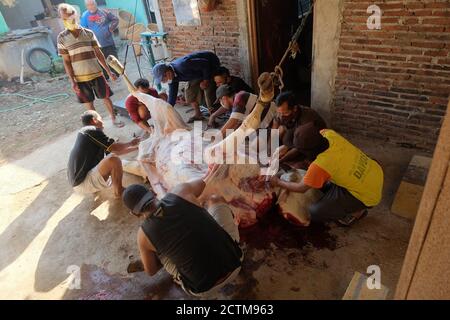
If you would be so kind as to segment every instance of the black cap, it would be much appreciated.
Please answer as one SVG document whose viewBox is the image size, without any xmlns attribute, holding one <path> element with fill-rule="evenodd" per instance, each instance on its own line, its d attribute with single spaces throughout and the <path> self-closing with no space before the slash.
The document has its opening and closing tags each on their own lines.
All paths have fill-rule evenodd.
<svg viewBox="0 0 450 320">
<path fill-rule="evenodd" d="M 220 99 L 225 96 L 229 96 L 227 97 L 234 95 L 234 90 L 230 85 L 226 84 L 222 85 L 216 90 L 216 94 L 217 100 L 216 98 L 215 104 L 219 102 Z"/>
<path fill-rule="evenodd" d="M 129 208 L 133 213 L 137 214 L 141 213 L 144 206 L 155 199 L 155 195 L 145 186 L 141 184 L 134 184 L 127 187 L 123 192 L 122 199 L 127 208 Z"/>
</svg>

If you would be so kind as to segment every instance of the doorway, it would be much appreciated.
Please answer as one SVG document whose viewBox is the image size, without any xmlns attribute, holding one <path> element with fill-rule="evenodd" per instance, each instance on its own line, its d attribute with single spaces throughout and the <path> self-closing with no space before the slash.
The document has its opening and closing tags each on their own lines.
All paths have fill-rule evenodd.
<svg viewBox="0 0 450 320">
<path fill-rule="evenodd" d="M 257 42 L 252 44 L 256 50 L 256 61 L 252 61 L 257 68 L 259 74 L 266 71 L 271 72 L 281 59 L 291 39 L 301 22 L 302 18 L 308 11 L 311 4 L 311 0 L 287 0 L 283 1 L 271 0 L 265 0 L 263 1 L 256 1 L 249 7 L 254 9 L 249 13 L 254 15 L 255 30 L 256 36 L 250 38 Z M 295 59 L 288 58 L 283 65 L 285 90 L 293 91 L 296 95 L 299 103 L 306 106 L 311 106 L 311 76 L 312 54 L 313 30 L 313 13 L 309 16 L 305 26 L 298 40 L 300 52 Z"/>
</svg>

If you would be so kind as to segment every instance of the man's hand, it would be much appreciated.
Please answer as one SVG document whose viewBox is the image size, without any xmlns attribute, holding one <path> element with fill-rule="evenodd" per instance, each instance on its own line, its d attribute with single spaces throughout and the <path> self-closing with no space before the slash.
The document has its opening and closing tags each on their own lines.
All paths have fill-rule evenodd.
<svg viewBox="0 0 450 320">
<path fill-rule="evenodd" d="M 200 88 L 203 90 L 207 89 L 209 86 L 209 80 L 204 80 L 200 82 Z"/>
<path fill-rule="evenodd" d="M 151 126 L 147 128 L 146 131 L 147 133 L 151 135 L 152 133 L 153 135 L 154 130 L 154 126 Z"/>
<path fill-rule="evenodd" d="M 206 184 L 208 184 L 210 180 L 214 177 L 221 165 L 222 164 L 217 164 L 213 163 L 215 164 L 210 165 L 208 169 L 208 171 L 202 179 Z"/>
<path fill-rule="evenodd" d="M 118 78 L 116 74 L 112 72 L 109 72 L 109 77 L 114 81 L 116 81 Z"/>
<path fill-rule="evenodd" d="M 159 94 L 159 98 L 167 102 L 168 100 L 168 95 L 165 93 L 163 92 Z"/>
<path fill-rule="evenodd" d="M 280 186 L 281 179 L 278 176 L 274 176 L 270 178 L 270 184 L 272 187 L 276 187 Z"/>
<path fill-rule="evenodd" d="M 279 156 L 280 162 L 281 160 L 286 154 L 289 150 L 289 148 L 287 146 L 283 145 L 278 148 L 279 150 Z"/>
<path fill-rule="evenodd" d="M 215 126 L 215 118 L 216 117 L 212 116 L 209 118 L 208 125 L 208 126 L 214 128 Z"/>
<path fill-rule="evenodd" d="M 130 143 L 131 146 L 137 146 L 141 141 L 141 139 L 139 138 L 134 138 Z"/>
<path fill-rule="evenodd" d="M 75 93 L 78 94 L 80 93 L 80 89 L 77 82 L 76 81 L 72 81 L 72 88 Z"/>
</svg>

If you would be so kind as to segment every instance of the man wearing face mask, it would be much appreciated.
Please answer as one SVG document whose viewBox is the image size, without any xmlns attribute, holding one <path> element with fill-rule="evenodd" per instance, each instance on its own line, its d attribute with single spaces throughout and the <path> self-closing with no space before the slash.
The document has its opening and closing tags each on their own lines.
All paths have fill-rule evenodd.
<svg viewBox="0 0 450 320">
<path fill-rule="evenodd" d="M 222 85 L 216 90 L 217 102 L 222 106 L 210 117 L 208 125 L 214 128 L 214 122 L 218 116 L 231 111 L 231 114 L 229 119 L 224 125 L 221 130 L 224 137 L 228 129 L 236 130 L 244 120 L 252 111 L 255 106 L 258 99 L 258 95 L 243 91 L 236 93 L 231 85 Z M 276 113 L 276 105 L 272 102 L 270 107 L 264 110 L 261 116 L 260 128 L 268 128 Z"/>
<path fill-rule="evenodd" d="M 101 50 L 95 34 L 90 30 L 83 28 L 79 25 L 77 12 L 73 6 L 63 3 L 58 6 L 58 11 L 66 29 L 59 34 L 57 42 L 58 52 L 62 57 L 65 69 L 71 83 L 73 90 L 77 96 L 79 102 L 84 104 L 88 110 L 95 110 L 94 105 L 95 96 L 103 101 L 111 117 L 113 124 L 118 127 L 122 127 L 125 124 L 116 121 L 112 102 L 110 98 L 113 94 L 103 75 L 101 65 L 113 80 L 117 79 L 116 75 L 112 73 Z"/>
<path fill-rule="evenodd" d="M 302 159 L 302 157 L 294 146 L 293 142 L 294 138 L 294 133 L 297 128 L 305 124 L 312 122 L 319 131 L 327 127 L 326 123 L 323 119 L 317 112 L 310 108 L 301 106 L 297 104 L 294 92 L 281 92 L 276 99 L 277 113 L 272 126 L 272 129 L 279 129 L 281 142 L 280 153 L 280 163 L 288 163 L 295 160 L 297 162 Z"/>
<path fill-rule="evenodd" d="M 219 58 L 212 52 L 206 51 L 198 51 L 175 60 L 167 64 L 163 63 L 159 63 L 153 67 L 153 76 L 156 84 L 165 83 L 169 83 L 169 96 L 168 103 L 174 106 L 177 98 L 179 86 L 179 82 L 184 81 L 189 82 L 186 91 L 186 100 L 194 109 L 195 115 L 189 119 L 188 124 L 196 121 L 200 121 L 204 119 L 200 110 L 200 104 L 204 98 L 208 108 L 210 111 L 216 98 L 215 93 L 216 87 L 213 78 L 214 73 L 220 66 Z"/>
</svg>

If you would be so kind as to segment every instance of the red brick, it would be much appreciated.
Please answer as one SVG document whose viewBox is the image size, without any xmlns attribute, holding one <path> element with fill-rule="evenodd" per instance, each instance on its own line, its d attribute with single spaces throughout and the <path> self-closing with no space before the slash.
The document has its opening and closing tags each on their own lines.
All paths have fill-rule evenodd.
<svg viewBox="0 0 450 320">
<path fill-rule="evenodd" d="M 409 147 L 420 148 L 431 151 L 434 146 L 449 97 L 450 77 L 450 1 L 430 0 L 391 0 L 378 4 L 382 10 L 382 30 L 368 30 L 364 23 L 368 16 L 365 9 L 374 2 L 361 0 L 344 0 L 344 23 L 341 29 L 341 41 L 338 53 L 338 68 L 335 84 L 335 97 L 333 106 L 332 125 L 343 132 L 355 133 Z"/>
<path fill-rule="evenodd" d="M 239 63 L 237 63 L 239 54 L 239 23 L 237 15 L 237 11 L 236 0 L 223 0 L 214 11 L 207 13 L 200 13 L 202 22 L 201 26 L 195 27 L 184 27 L 176 25 L 176 19 L 174 14 L 172 0 L 159 0 L 159 4 L 163 22 L 165 29 L 169 34 L 168 39 L 168 46 L 174 58 L 176 58 L 198 50 L 208 50 L 215 51 L 225 66 L 229 68 L 232 73 L 240 75 L 242 71 Z"/>
</svg>

